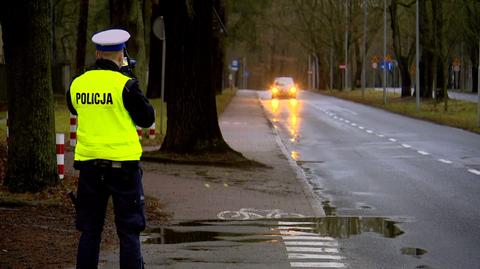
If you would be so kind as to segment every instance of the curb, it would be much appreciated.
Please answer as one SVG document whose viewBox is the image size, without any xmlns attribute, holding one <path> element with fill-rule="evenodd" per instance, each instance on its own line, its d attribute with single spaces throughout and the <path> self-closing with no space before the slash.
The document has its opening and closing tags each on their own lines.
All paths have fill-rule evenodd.
<svg viewBox="0 0 480 269">
<path fill-rule="evenodd" d="M 326 216 L 325 212 L 322 206 L 320 201 L 317 199 L 312 187 L 309 183 L 303 169 L 299 166 L 296 161 L 292 159 L 283 143 L 277 130 L 273 124 L 267 116 L 265 109 L 260 99 L 259 93 L 257 91 L 257 100 L 259 103 L 268 124 L 271 128 L 275 138 L 277 144 L 282 153 L 287 159 L 291 167 L 294 171 L 298 180 L 301 183 L 304 194 L 308 201 L 312 210 L 316 217 L 322 217 Z"/>
</svg>

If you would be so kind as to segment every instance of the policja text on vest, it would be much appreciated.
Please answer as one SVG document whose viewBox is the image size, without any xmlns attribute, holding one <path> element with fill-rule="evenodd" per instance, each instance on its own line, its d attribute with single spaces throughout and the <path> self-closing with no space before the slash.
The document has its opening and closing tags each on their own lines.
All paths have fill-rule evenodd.
<svg viewBox="0 0 480 269">
<path fill-rule="evenodd" d="M 96 93 L 76 93 L 76 102 L 78 105 L 79 101 L 83 104 L 103 104 L 101 105 L 108 104 L 113 104 L 112 96 L 111 93 L 102 93 L 104 94 Z"/>
</svg>

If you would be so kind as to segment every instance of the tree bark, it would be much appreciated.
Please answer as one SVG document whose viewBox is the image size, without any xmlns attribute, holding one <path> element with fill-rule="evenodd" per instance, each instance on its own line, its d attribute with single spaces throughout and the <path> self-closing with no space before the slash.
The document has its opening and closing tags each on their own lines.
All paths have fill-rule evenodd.
<svg viewBox="0 0 480 269">
<path fill-rule="evenodd" d="M 225 53 L 225 45 L 224 36 L 225 34 L 222 25 L 225 21 L 225 8 L 224 4 L 222 0 L 214 0 L 214 7 L 219 17 L 218 19 L 215 13 L 213 18 L 215 19 L 212 21 L 216 23 L 213 26 L 214 33 L 213 34 L 213 47 L 212 54 L 213 52 L 212 71 L 212 75 L 213 87 L 216 94 L 221 94 L 223 90 L 223 80 Z"/>
<path fill-rule="evenodd" d="M 152 25 L 150 33 L 150 43 L 149 66 L 149 72 L 147 90 L 147 98 L 161 98 L 161 91 L 162 57 L 162 42 L 165 42 L 155 36 L 153 32 L 153 23 L 156 19 L 160 17 L 160 6 L 158 1 L 152 1 L 152 13 L 151 18 L 150 25 Z"/>
<path fill-rule="evenodd" d="M 79 21 L 77 27 L 77 45 L 75 65 L 74 76 L 78 76 L 82 74 L 85 68 L 86 49 L 88 14 L 89 0 L 80 0 L 79 7 L 80 7 L 79 12 Z"/>
<path fill-rule="evenodd" d="M 409 50 L 407 55 L 405 56 L 402 51 L 402 45 L 401 38 L 400 27 L 398 19 L 398 5 L 396 0 L 393 0 L 389 8 L 390 13 L 391 17 L 391 23 L 393 46 L 394 52 L 396 56 L 398 62 L 398 66 L 400 70 L 402 85 L 401 97 L 407 97 L 411 95 L 410 93 L 412 84 L 411 77 L 409 70 L 410 63 L 413 59 L 413 55 L 414 41 L 409 46 Z"/>
<path fill-rule="evenodd" d="M 435 63 L 434 60 L 434 56 L 432 50 L 434 48 L 432 32 L 432 20 L 428 13 L 427 8 L 426 0 L 424 1 L 419 1 L 420 7 L 420 16 L 421 20 L 420 27 L 420 31 L 421 35 L 420 40 L 422 51 L 420 62 L 420 94 L 422 98 L 432 98 L 432 83 L 434 78 L 434 74 L 433 72 Z"/>
<path fill-rule="evenodd" d="M 146 63 L 145 47 L 144 25 L 143 21 L 142 4 L 142 0 L 110 0 L 110 21 L 111 27 L 113 27 L 127 30 L 130 33 L 131 37 L 128 43 L 127 48 L 129 53 L 137 62 L 134 72 L 140 84 L 141 89 L 146 90 L 146 68 L 148 63 Z"/>
<path fill-rule="evenodd" d="M 10 140 L 8 146 L 8 156 L 7 173 L 4 183 L 12 192 L 37 192 L 46 186 L 58 183 L 55 147 L 55 138 L 53 96 L 51 81 L 51 38 L 50 1 L 36 0 L 32 1 L 19 0 L 15 1 L 5 1 L 0 9 L 0 18 L 2 25 L 7 76 Z"/>
<path fill-rule="evenodd" d="M 214 47 L 212 33 L 213 2 L 207 2 L 196 0 L 189 1 L 164 1 L 163 9 L 167 36 L 168 35 L 167 50 L 172 57 L 167 57 L 166 62 L 166 88 L 168 93 L 167 98 L 167 132 L 160 151 L 179 153 L 217 152 L 222 152 L 231 150 L 224 140 L 219 127 L 212 78 L 212 65 L 217 63 L 212 63 L 211 53 Z"/>
</svg>

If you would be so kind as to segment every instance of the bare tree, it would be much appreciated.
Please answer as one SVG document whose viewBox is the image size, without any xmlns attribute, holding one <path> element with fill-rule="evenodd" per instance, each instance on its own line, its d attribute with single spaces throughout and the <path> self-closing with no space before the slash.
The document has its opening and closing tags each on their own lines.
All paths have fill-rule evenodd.
<svg viewBox="0 0 480 269">
<path fill-rule="evenodd" d="M 16 1 L 3 1 L 0 8 L 0 21 L 2 25 L 5 56 L 5 60 L 7 68 L 7 78 L 9 117 L 11 123 L 9 127 L 10 135 L 10 140 L 8 144 L 8 161 L 6 177 L 4 183 L 11 191 L 20 192 L 36 192 L 46 186 L 58 183 L 55 149 L 55 139 L 53 97 L 51 82 L 51 10 L 50 1 L 36 0 L 32 1 L 18 0 Z"/>
<path fill-rule="evenodd" d="M 408 9 L 414 5 L 416 1 L 412 1 L 409 3 L 405 3 L 400 0 L 392 0 L 389 9 L 391 19 L 391 23 L 393 46 L 396 58 L 399 66 L 402 84 L 402 88 L 401 97 L 407 97 L 411 95 L 411 89 L 412 83 L 410 71 L 410 67 L 413 61 L 415 54 L 415 38 L 410 38 L 411 41 L 405 45 L 403 38 L 408 35 L 411 28 L 405 27 L 401 27 L 402 23 L 410 25 L 407 20 L 413 18 L 402 18 L 401 12 L 398 9 L 402 7 Z M 404 15 L 407 12 L 403 12 Z"/>
</svg>

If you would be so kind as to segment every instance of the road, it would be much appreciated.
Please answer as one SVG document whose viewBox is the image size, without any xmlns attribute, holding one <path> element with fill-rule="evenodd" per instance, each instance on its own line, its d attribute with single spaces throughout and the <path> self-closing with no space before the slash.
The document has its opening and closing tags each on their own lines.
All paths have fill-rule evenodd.
<svg viewBox="0 0 480 269">
<path fill-rule="evenodd" d="M 472 133 L 405 117 L 369 107 L 310 92 L 303 91 L 298 94 L 298 100 L 270 100 L 268 92 L 258 93 L 264 109 L 290 156 L 303 171 L 326 212 L 330 217 L 326 219 L 341 225 L 337 225 L 337 230 L 326 229 L 320 234 L 338 238 L 345 264 L 352 268 L 480 268 L 480 160 L 480 137 Z"/>
</svg>

